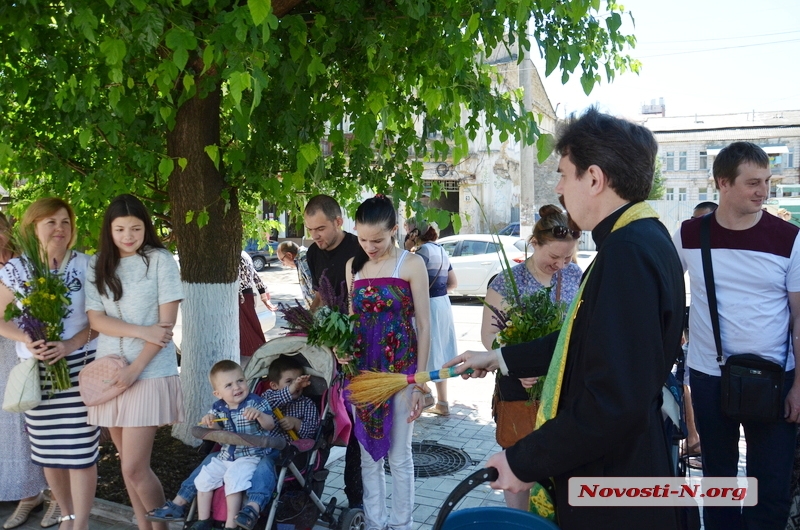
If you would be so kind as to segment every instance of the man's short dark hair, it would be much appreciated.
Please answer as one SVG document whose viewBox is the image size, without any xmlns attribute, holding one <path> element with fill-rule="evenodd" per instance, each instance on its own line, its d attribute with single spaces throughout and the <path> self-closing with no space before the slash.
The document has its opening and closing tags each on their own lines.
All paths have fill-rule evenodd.
<svg viewBox="0 0 800 530">
<path fill-rule="evenodd" d="M 718 207 L 718 204 L 712 201 L 705 201 L 698 204 L 694 207 L 693 211 L 702 210 L 707 210 L 711 212 L 715 211 Z"/>
<path fill-rule="evenodd" d="M 593 106 L 578 119 L 574 114 L 561 132 L 556 149 L 561 156 L 568 156 L 570 161 L 576 166 L 579 178 L 592 165 L 597 165 L 605 174 L 611 187 L 621 199 L 633 202 L 643 201 L 647 198 L 652 187 L 658 145 L 652 133 L 644 127 L 600 112 Z"/>
<path fill-rule="evenodd" d="M 760 168 L 769 168 L 769 157 L 763 149 L 753 143 L 741 141 L 732 143 L 721 150 L 716 157 L 713 164 L 713 176 L 718 189 L 720 185 L 720 181 L 725 180 L 732 185 L 739 174 L 739 169 L 742 164 L 748 163 Z"/>
<path fill-rule="evenodd" d="M 341 208 L 337 201 L 332 197 L 323 194 L 319 194 L 311 198 L 306 205 L 304 211 L 304 215 L 314 215 L 320 211 L 324 213 L 325 217 L 330 221 L 334 221 L 338 217 L 342 217 L 342 213 Z"/>
<path fill-rule="evenodd" d="M 286 371 L 293 370 L 299 371 L 301 375 L 305 373 L 304 366 L 294 358 L 285 355 L 281 355 L 271 363 L 269 367 L 267 377 L 270 382 L 279 383 L 283 375 Z"/>
</svg>

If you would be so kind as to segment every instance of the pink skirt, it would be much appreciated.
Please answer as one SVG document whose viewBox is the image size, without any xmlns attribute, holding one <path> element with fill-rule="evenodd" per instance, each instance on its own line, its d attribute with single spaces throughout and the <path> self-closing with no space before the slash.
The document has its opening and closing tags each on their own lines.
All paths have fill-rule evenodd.
<svg viewBox="0 0 800 530">
<path fill-rule="evenodd" d="M 179 376 L 173 376 L 138 380 L 124 392 L 108 402 L 88 408 L 88 424 L 106 427 L 136 427 L 159 426 L 184 422 L 183 396 Z"/>
</svg>

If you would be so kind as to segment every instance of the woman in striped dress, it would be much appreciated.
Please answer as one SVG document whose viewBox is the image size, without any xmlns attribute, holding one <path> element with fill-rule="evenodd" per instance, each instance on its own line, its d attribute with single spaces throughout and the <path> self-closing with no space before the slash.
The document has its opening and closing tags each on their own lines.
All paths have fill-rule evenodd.
<svg viewBox="0 0 800 530">
<path fill-rule="evenodd" d="M 95 348 L 94 341 L 89 341 L 90 330 L 85 310 L 85 279 L 88 257 L 81 253 L 70 250 L 76 239 L 74 212 L 66 201 L 56 198 L 42 198 L 30 205 L 23 215 L 20 229 L 33 228 L 49 263 L 62 274 L 69 291 L 69 314 L 64 320 L 63 340 L 55 342 L 32 341 L 14 322 L 0 321 L 0 334 L 16 341 L 16 353 L 21 358 L 33 356 L 39 360 L 43 400 L 41 405 L 24 413 L 31 444 L 31 456 L 33 463 L 42 467 L 48 484 L 59 503 L 62 513 L 60 530 L 88 530 L 89 516 L 96 489 L 99 428 L 87 424 L 87 410 L 81 399 L 78 388 L 78 374 L 83 367 L 94 359 Z M 23 292 L 25 282 L 29 279 L 23 262 L 24 256 L 10 260 L 0 273 L 0 282 L 8 288 L 0 290 L 0 309 L 14 301 L 15 292 Z M 72 386 L 69 390 L 51 392 L 50 384 L 45 380 L 44 362 L 51 363 L 63 358 L 67 360 Z"/>
</svg>

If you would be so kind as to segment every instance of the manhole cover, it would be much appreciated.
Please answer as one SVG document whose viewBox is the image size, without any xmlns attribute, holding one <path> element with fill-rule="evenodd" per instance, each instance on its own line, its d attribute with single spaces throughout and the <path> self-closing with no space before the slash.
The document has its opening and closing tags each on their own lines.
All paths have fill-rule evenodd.
<svg viewBox="0 0 800 530">
<path fill-rule="evenodd" d="M 467 453 L 459 449 L 433 442 L 412 442 L 415 478 L 426 478 L 453 474 L 474 463 Z M 385 471 L 390 474 L 388 457 L 385 462 Z"/>
</svg>

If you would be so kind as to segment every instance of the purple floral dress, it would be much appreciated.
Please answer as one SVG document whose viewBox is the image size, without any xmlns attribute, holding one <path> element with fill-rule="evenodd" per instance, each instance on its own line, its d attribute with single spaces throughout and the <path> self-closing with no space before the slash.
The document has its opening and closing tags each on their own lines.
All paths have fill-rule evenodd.
<svg viewBox="0 0 800 530">
<path fill-rule="evenodd" d="M 376 370 L 385 372 L 409 374 L 416 372 L 417 358 L 417 342 L 412 320 L 414 309 L 409 282 L 396 277 L 384 277 L 375 279 L 355 279 L 353 287 L 353 311 L 359 317 L 355 325 L 356 341 L 354 356 L 359 370 Z M 388 455 L 392 422 L 392 399 L 378 406 L 356 407 L 355 436 L 375 461 Z"/>
</svg>

